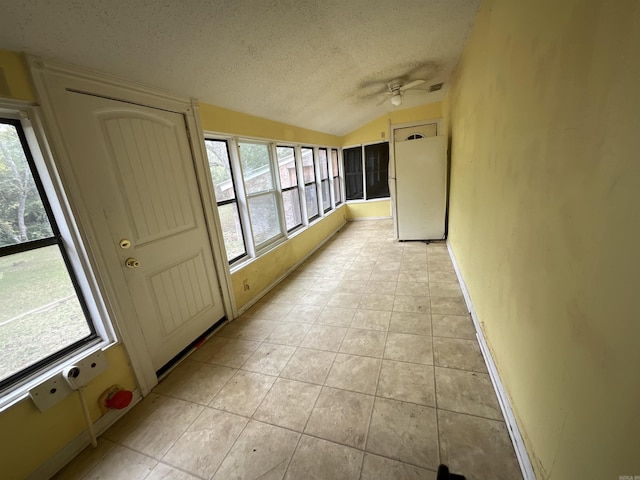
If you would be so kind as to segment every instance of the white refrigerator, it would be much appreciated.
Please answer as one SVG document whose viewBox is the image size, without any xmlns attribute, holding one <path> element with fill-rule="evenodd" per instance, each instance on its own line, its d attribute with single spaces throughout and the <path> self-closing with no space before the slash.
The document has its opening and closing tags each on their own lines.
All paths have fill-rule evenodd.
<svg viewBox="0 0 640 480">
<path fill-rule="evenodd" d="M 397 240 L 439 240 L 444 238 L 447 190 L 447 140 L 445 136 L 431 136 L 419 138 L 415 135 L 405 136 L 394 135 L 393 147 L 394 151 L 389 166 L 389 182 L 395 231 Z"/>
</svg>

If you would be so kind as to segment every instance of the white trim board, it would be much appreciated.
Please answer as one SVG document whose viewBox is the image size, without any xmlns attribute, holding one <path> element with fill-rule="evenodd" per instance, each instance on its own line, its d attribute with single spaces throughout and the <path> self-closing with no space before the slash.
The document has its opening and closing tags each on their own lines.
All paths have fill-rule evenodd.
<svg viewBox="0 0 640 480">
<path fill-rule="evenodd" d="M 68 443 L 53 456 L 46 461 L 26 478 L 26 480 L 42 480 L 51 478 L 81 453 L 91 442 L 87 430 L 83 430 L 81 433 Z M 110 410 L 97 420 L 94 424 L 94 429 L 97 437 L 103 433 L 137 404 L 142 399 L 139 389 L 133 390 L 133 399 L 129 406 L 121 410 Z"/>
<path fill-rule="evenodd" d="M 471 315 L 474 325 L 479 345 L 483 356 L 503 414 L 520 467 L 524 480 L 536 480 L 535 474 L 527 452 L 523 438 L 519 430 L 508 396 L 500 379 L 498 371 L 482 331 L 479 320 L 475 311 L 467 288 L 458 265 L 452 248 L 448 238 L 446 244 L 451 259 L 468 309 Z"/>
</svg>

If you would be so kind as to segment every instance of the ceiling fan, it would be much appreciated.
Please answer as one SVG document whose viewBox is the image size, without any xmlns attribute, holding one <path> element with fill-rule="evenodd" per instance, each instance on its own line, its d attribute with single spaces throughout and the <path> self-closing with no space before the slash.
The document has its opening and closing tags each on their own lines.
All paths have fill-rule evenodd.
<svg viewBox="0 0 640 480">
<path fill-rule="evenodd" d="M 397 106 L 402 105 L 402 96 L 404 92 L 426 82 L 426 80 L 420 79 L 412 81 L 406 84 L 405 85 L 403 79 L 397 79 L 390 81 L 387 85 L 388 91 L 380 92 L 388 97 L 378 103 L 377 106 L 381 105 L 390 97 L 392 105 Z"/>
</svg>

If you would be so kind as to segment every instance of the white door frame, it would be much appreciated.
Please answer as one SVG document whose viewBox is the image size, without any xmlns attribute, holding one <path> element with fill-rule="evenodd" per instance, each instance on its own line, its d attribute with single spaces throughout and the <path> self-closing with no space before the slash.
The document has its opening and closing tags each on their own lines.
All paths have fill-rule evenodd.
<svg viewBox="0 0 640 480">
<path fill-rule="evenodd" d="M 53 154 L 62 182 L 66 189 L 70 206 L 76 221 L 94 273 L 113 325 L 129 356 L 135 377 L 144 396 L 158 383 L 158 380 L 140 326 L 130 320 L 137 317 L 127 289 L 127 284 L 120 269 L 111 268 L 97 246 L 91 214 L 82 202 L 80 183 L 76 177 L 61 133 L 64 127 L 58 119 L 51 99 L 65 94 L 68 89 L 148 107 L 160 109 L 182 114 L 185 120 L 194 162 L 194 167 L 218 281 L 221 288 L 224 308 L 228 320 L 234 318 L 236 312 L 228 265 L 222 244 L 223 238 L 209 172 L 203 134 L 199 121 L 196 100 L 126 81 L 113 76 L 47 59 L 29 56 L 28 60 L 38 100 L 41 105 L 45 127 Z"/>
</svg>

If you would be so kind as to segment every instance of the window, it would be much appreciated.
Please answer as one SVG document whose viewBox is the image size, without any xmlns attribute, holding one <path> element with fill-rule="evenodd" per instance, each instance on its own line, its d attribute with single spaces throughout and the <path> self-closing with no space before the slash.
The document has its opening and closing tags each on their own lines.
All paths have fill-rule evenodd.
<svg viewBox="0 0 640 480">
<path fill-rule="evenodd" d="M 370 199 L 389 197 L 388 173 L 389 157 L 389 147 L 387 142 L 371 145 L 364 146 L 365 158 L 366 197 Z"/>
<path fill-rule="evenodd" d="M 305 190 L 307 213 L 307 217 L 309 221 L 313 220 L 319 216 L 319 209 L 315 170 L 315 163 L 314 152 L 312 148 L 302 147 L 301 152 Z"/>
<path fill-rule="evenodd" d="M 336 207 L 342 203 L 342 198 L 340 180 L 339 172 L 339 168 L 338 149 L 331 149 L 332 167 L 333 188 L 334 198 L 334 203 Z"/>
<path fill-rule="evenodd" d="M 244 183 L 254 241 L 256 248 L 263 246 L 281 235 L 277 198 L 270 152 L 268 144 L 240 142 L 239 147 Z"/>
<path fill-rule="evenodd" d="M 331 210 L 331 201 L 330 186 L 329 173 L 328 154 L 326 148 L 320 148 L 318 151 L 318 155 L 320 171 L 320 175 L 322 195 L 323 210 L 325 213 Z"/>
<path fill-rule="evenodd" d="M 346 200 L 351 200 L 364 199 L 363 181 L 362 174 L 363 170 L 362 159 L 362 147 L 343 149 Z"/>
<path fill-rule="evenodd" d="M 59 229 L 20 122 L 16 120 L 1 118 L 0 123 L 0 336 L 2 347 L 0 351 L 0 390 L 4 390 L 81 348 L 95 342 L 98 337 L 70 260 L 71 245 Z"/>
<path fill-rule="evenodd" d="M 246 249 L 242 225 L 240 218 L 233 172 L 231 166 L 227 141 L 206 139 L 205 143 L 209 167 L 215 193 L 225 246 L 229 263 L 233 263 L 246 255 Z"/>
<path fill-rule="evenodd" d="M 295 156 L 295 149 L 292 147 L 284 147 L 278 146 L 276 148 L 280 181 L 282 193 L 285 220 L 287 231 L 290 232 L 302 225 L 302 217 L 297 175 Z"/>
<path fill-rule="evenodd" d="M 346 199 L 351 200 L 386 198 L 390 196 L 388 181 L 389 147 L 387 142 L 343 149 L 343 157 Z"/>
</svg>

